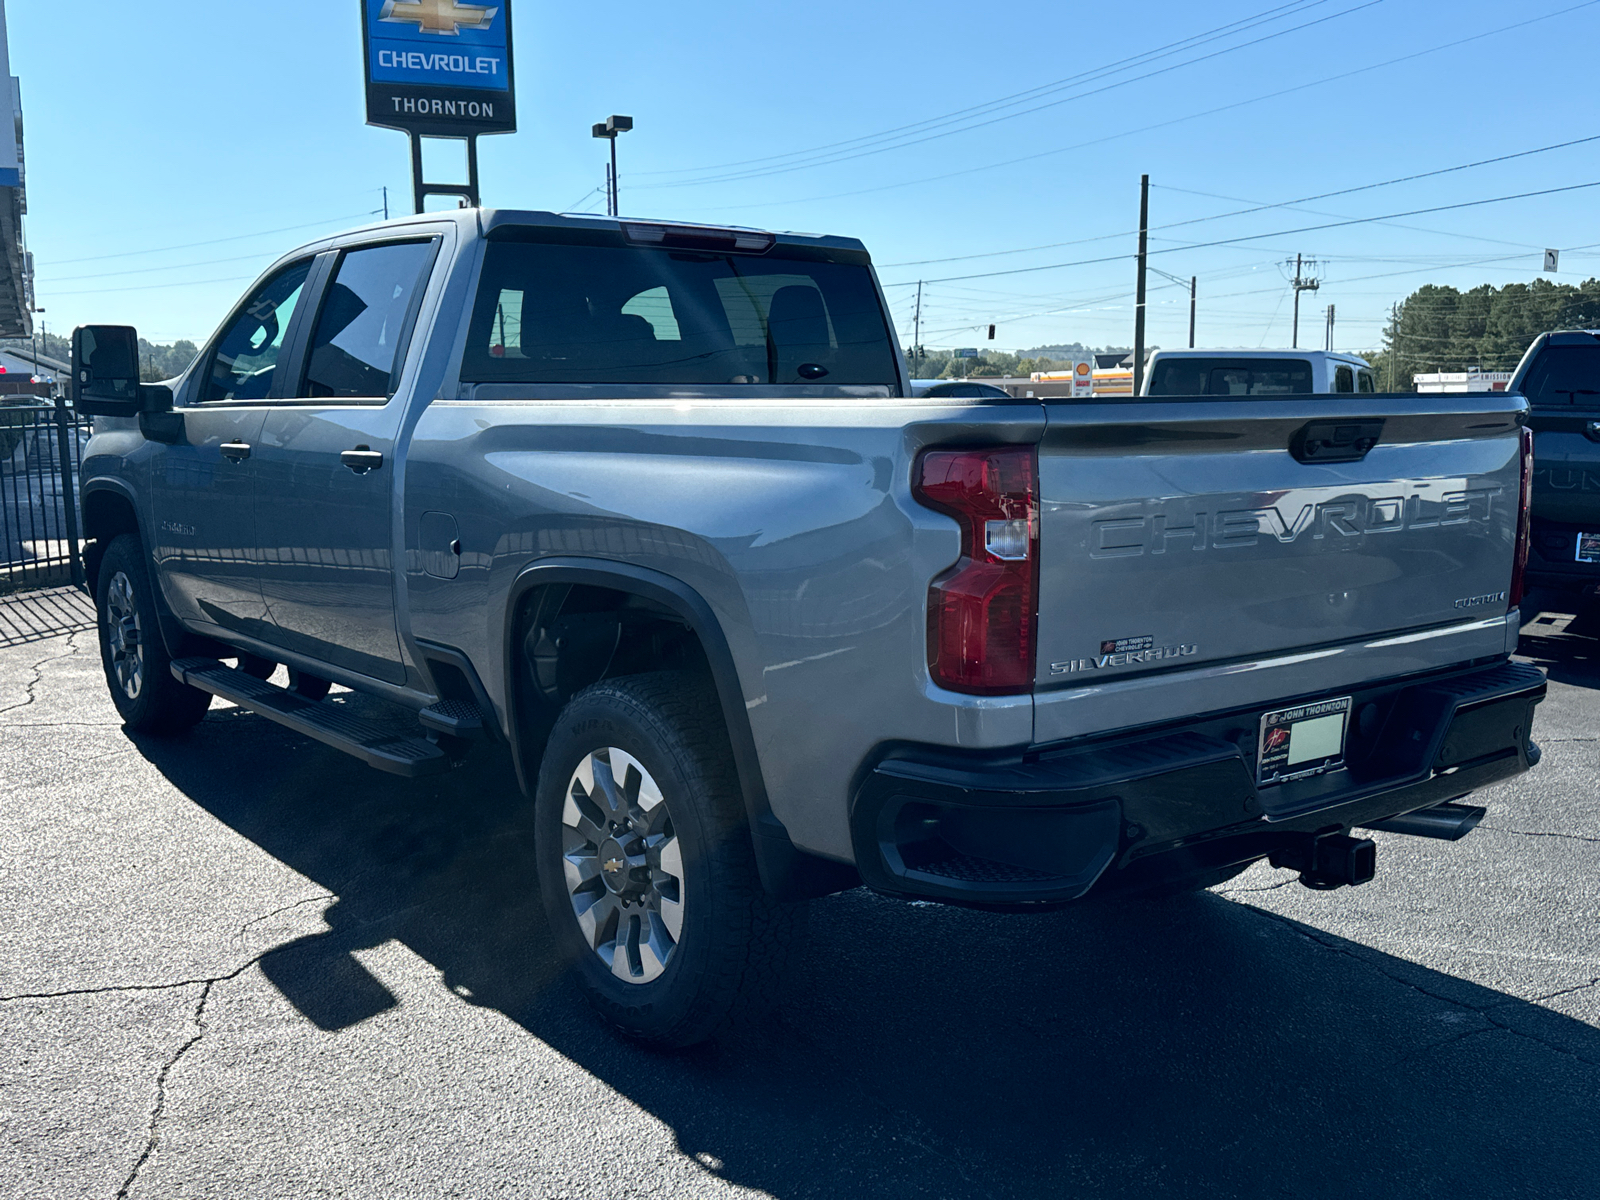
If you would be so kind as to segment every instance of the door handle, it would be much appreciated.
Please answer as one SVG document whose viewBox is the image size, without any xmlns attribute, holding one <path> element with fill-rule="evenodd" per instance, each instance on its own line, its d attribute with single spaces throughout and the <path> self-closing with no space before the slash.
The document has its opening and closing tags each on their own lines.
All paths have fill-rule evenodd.
<svg viewBox="0 0 1600 1200">
<path fill-rule="evenodd" d="M 341 453 L 341 462 L 358 475 L 383 467 L 383 454 L 363 445 Z"/>
<path fill-rule="evenodd" d="M 251 455 L 251 445 L 244 443 L 224 443 L 219 448 L 223 457 L 234 463 L 240 463 L 248 459 Z"/>
</svg>

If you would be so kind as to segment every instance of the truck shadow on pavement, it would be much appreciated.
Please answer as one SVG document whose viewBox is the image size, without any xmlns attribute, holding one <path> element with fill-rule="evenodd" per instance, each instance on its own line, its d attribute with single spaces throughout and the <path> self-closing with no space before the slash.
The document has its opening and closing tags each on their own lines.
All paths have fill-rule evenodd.
<svg viewBox="0 0 1600 1200">
<path fill-rule="evenodd" d="M 595 1019 L 556 961 L 536 893 L 530 828 L 508 764 L 487 753 L 443 780 L 397 781 L 238 710 L 217 710 L 186 740 L 140 743 L 144 755 L 198 805 L 338 898 L 325 913 L 329 931 L 290 942 L 263 957 L 260 967 L 295 1010 L 324 1031 L 348 1028 L 400 1003 L 351 954 L 396 939 L 435 967 L 462 1003 L 494 1008 L 672 1129 L 681 1150 L 718 1178 L 780 1197 L 1268 1196 L 1588 1194 L 1600 1169 L 1600 1030 L 1542 1007 L 1211 893 L 1165 902 L 1017 917 L 890 902 L 860 890 L 814 904 L 810 947 L 772 1027 L 679 1056 L 655 1055 L 618 1041 Z M 595 1195 L 628 1191 L 602 1164 L 595 1158 Z M 629 1141 L 629 1130 L 600 1130 L 601 1147 Z"/>
<path fill-rule="evenodd" d="M 1167 903 L 1020 917 L 897 904 L 858 891 L 814 905 L 812 944 L 774 1029 L 686 1056 L 657 1056 L 620 1043 L 599 1025 L 555 962 L 531 871 L 531 839 L 509 770 L 487 760 L 442 781 L 397 782 L 238 711 L 214 713 L 191 740 L 145 746 L 146 755 L 200 806 L 338 897 L 325 916 L 331 930 L 274 949 L 260 966 L 289 1002 L 322 1030 L 346 1028 L 397 1004 L 350 952 L 397 939 L 433 965 L 463 1002 L 496 1008 L 674 1129 L 680 1148 L 726 1180 L 780 1197 L 1123 1195 L 1321 1195 L 1369 1184 L 1389 1194 L 1581 1194 L 1600 1168 L 1600 1031 L 1537 1006 L 1210 894 Z"/>
</svg>

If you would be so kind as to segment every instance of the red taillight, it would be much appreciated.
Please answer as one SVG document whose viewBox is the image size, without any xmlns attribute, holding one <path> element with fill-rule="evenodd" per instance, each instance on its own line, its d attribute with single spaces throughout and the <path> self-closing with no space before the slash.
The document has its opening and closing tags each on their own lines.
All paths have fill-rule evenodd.
<svg viewBox="0 0 1600 1200">
<path fill-rule="evenodd" d="M 1525 427 L 1521 431 L 1521 459 L 1520 498 L 1512 579 L 1509 594 L 1508 611 L 1518 608 L 1524 596 L 1526 569 L 1530 551 L 1531 535 L 1532 480 L 1534 465 L 1534 436 L 1531 430 Z"/>
<path fill-rule="evenodd" d="M 939 686 L 961 692 L 987 695 L 1029 692 L 1033 687 L 1038 576 L 1038 499 L 1036 450 L 1032 447 L 1011 446 L 974 450 L 933 450 L 922 454 L 912 492 L 921 504 L 954 517 L 961 525 L 961 556 L 956 565 L 933 583 L 929 595 L 929 660 L 932 677 Z"/>
</svg>

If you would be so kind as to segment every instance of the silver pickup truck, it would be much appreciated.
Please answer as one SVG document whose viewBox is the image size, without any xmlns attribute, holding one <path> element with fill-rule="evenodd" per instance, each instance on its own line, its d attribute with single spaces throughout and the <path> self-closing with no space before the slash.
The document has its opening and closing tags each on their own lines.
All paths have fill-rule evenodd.
<svg viewBox="0 0 1600 1200">
<path fill-rule="evenodd" d="M 631 1036 L 659 1045 L 689 1044 L 772 992 L 811 898 L 863 884 L 889 896 L 1031 912 L 1083 898 L 1204 888 L 1267 858 L 1319 889 L 1366 882 L 1376 867 L 1370 828 L 1456 839 L 1484 814 L 1457 801 L 1538 761 L 1529 726 L 1546 681 L 1511 660 L 1527 546 L 1530 445 L 1520 396 L 1173 397 L 1054 402 L 915 397 L 867 251 L 853 239 L 483 209 L 401 220 L 312 243 L 284 257 L 253 286 L 180 380 L 141 385 L 132 329 L 89 325 L 74 335 L 74 402 L 100 418 L 83 466 L 82 502 L 110 696 L 132 731 L 176 733 L 201 720 L 215 695 L 401 776 L 448 770 L 468 752 L 508 749 L 533 808 L 537 878 L 555 935 L 601 1012 Z M 391 703 L 404 722 L 369 720 L 333 684 Z"/>
</svg>

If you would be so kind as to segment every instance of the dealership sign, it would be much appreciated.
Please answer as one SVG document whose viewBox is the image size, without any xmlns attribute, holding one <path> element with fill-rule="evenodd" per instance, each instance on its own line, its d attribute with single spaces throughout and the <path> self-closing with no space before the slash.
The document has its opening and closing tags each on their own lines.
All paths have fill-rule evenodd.
<svg viewBox="0 0 1600 1200">
<path fill-rule="evenodd" d="M 456 137 L 515 132 L 516 124 L 509 0 L 499 0 L 493 5 L 466 4 L 453 0 L 363 0 L 368 124 L 429 136 Z"/>
</svg>

